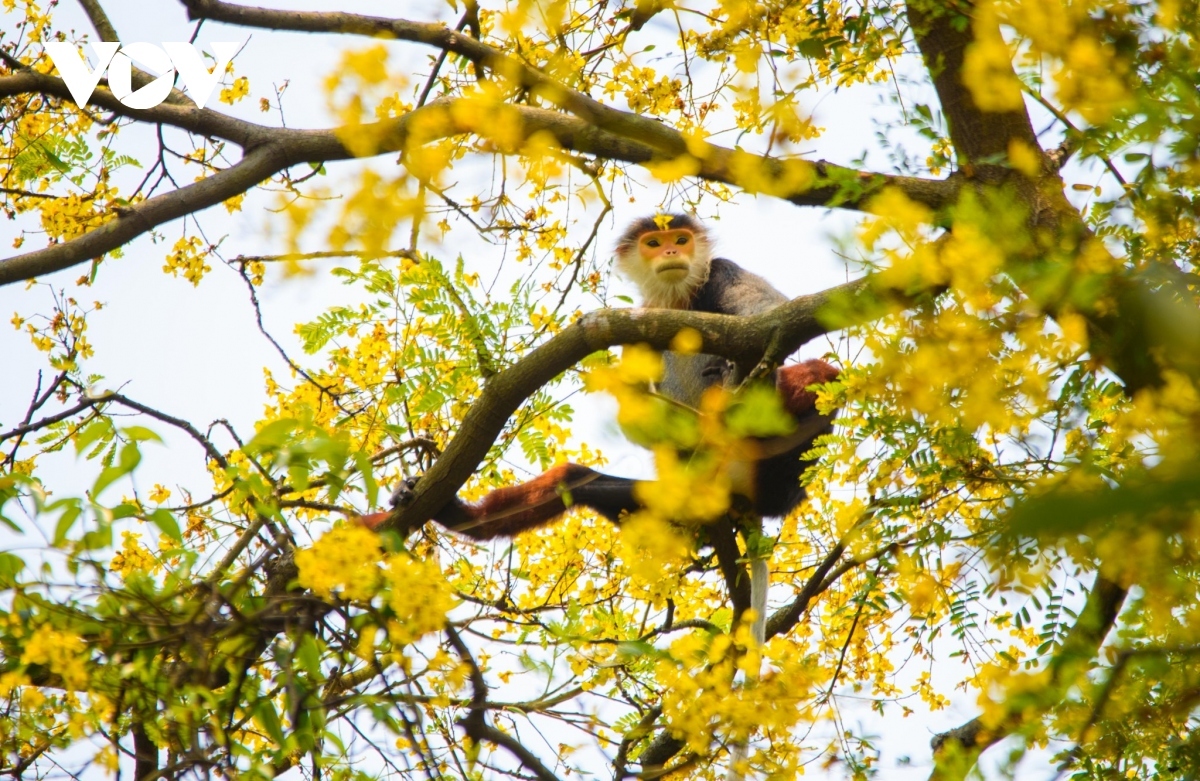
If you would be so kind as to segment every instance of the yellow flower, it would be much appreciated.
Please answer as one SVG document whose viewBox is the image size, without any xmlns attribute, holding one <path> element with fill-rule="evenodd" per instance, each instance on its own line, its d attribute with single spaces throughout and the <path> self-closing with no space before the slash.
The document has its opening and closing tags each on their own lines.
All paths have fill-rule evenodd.
<svg viewBox="0 0 1200 781">
<path fill-rule="evenodd" d="M 123 541 L 121 551 L 115 554 L 110 564 L 110 569 L 126 577 L 133 573 L 153 573 L 162 568 L 155 555 L 140 543 L 140 535 L 134 532 L 122 531 Z"/>
<path fill-rule="evenodd" d="M 381 553 L 378 536 L 365 527 L 348 525 L 335 528 L 307 549 L 297 552 L 295 559 L 298 568 L 300 585 L 325 598 L 331 598 L 336 591 L 345 599 L 365 601 L 375 596 L 383 583 L 380 568 Z"/>
<path fill-rule="evenodd" d="M 407 553 L 398 553 L 389 558 L 386 580 L 389 587 L 388 603 L 396 617 L 388 626 L 389 636 L 394 643 L 404 644 L 412 642 L 424 635 L 439 630 L 445 626 L 447 613 L 455 607 L 456 602 L 451 589 L 435 560 L 419 560 Z"/>
<path fill-rule="evenodd" d="M 621 525 L 621 545 L 626 565 L 636 580 L 643 597 L 659 605 L 676 590 L 677 575 L 690 559 L 691 543 L 668 523 L 650 513 L 636 513 Z"/>
<path fill-rule="evenodd" d="M 990 2 L 979 6 L 974 20 L 975 42 L 968 46 L 964 58 L 962 80 L 970 92 L 977 107 L 983 111 L 992 112 L 1017 111 L 1023 108 L 1021 86 L 1012 68 L 1012 55 L 999 30 L 999 23 L 994 7 Z"/>
<path fill-rule="evenodd" d="M 67 689 L 80 689 L 86 684 L 88 676 L 85 664 L 87 658 L 86 647 L 81 637 L 72 633 L 56 630 L 48 624 L 43 624 L 29 637 L 21 657 L 21 664 L 25 665 L 34 664 L 41 665 L 62 677 Z"/>
<path fill-rule="evenodd" d="M 224 103 L 231 105 L 245 97 L 249 92 L 249 82 L 248 77 L 237 77 L 230 86 L 222 89 L 219 95 L 219 100 Z"/>
<path fill-rule="evenodd" d="M 1035 149 L 1030 145 L 1014 137 L 1009 143 L 1008 154 L 1009 161 L 1012 166 L 1026 176 L 1032 178 L 1037 178 L 1042 173 L 1042 157 L 1039 151 Z"/>
<path fill-rule="evenodd" d="M 697 330 L 690 328 L 683 328 L 673 338 L 670 346 L 672 351 L 684 354 L 694 354 L 699 352 L 702 346 L 702 336 Z"/>
<path fill-rule="evenodd" d="M 211 268 L 205 261 L 211 250 L 205 246 L 198 236 L 182 237 L 176 242 L 163 267 L 163 271 L 176 276 L 182 275 L 196 287 L 199 282 Z"/>
<path fill-rule="evenodd" d="M 668 183 L 675 182 L 687 177 L 696 175 L 700 171 L 701 165 L 699 160 L 688 153 L 685 153 L 673 159 L 647 162 L 643 166 L 661 182 Z"/>
</svg>

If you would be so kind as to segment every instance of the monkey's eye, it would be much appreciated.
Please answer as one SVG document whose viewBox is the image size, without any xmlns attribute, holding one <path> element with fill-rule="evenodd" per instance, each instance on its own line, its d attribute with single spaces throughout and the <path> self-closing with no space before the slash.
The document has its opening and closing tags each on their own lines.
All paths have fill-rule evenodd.
<svg viewBox="0 0 1200 781">
<path fill-rule="evenodd" d="M 683 245 L 688 243 L 688 237 L 684 236 L 680 236 L 675 241 L 676 245 Z"/>
<path fill-rule="evenodd" d="M 647 246 L 654 248 L 660 247 L 660 240 L 652 238 L 646 241 Z"/>
</svg>

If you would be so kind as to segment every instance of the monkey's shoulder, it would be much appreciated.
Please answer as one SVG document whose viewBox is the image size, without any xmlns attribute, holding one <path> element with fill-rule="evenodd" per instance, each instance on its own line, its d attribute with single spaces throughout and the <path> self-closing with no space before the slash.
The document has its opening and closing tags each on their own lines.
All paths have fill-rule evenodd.
<svg viewBox="0 0 1200 781">
<path fill-rule="evenodd" d="M 762 277 L 743 268 L 729 259 L 717 257 L 712 259 L 708 278 L 697 292 L 692 303 L 692 310 L 723 314 L 746 315 L 758 314 L 786 302 L 789 298 L 781 293 Z"/>
</svg>

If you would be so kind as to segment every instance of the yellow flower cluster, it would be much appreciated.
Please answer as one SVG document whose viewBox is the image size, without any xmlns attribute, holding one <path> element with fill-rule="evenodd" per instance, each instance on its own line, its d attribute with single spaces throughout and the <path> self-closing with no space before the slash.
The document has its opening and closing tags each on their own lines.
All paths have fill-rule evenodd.
<svg viewBox="0 0 1200 781">
<path fill-rule="evenodd" d="M 1051 60 L 1051 76 L 1057 91 L 1057 98 L 1065 108 L 1076 110 L 1092 123 L 1101 123 L 1131 103 L 1131 97 L 1125 81 L 1129 68 L 1128 63 L 1089 30 L 1089 13 L 1096 4 L 1087 0 L 1080 2 L 1061 0 L 1005 0 L 977 5 L 973 23 L 976 40 L 966 51 L 963 78 L 978 106 L 985 111 L 1019 110 L 1022 106 L 1021 88 L 1013 70 L 1014 49 L 1002 38 L 1000 24 L 1008 24 L 1029 46 L 1024 58 L 1036 68 L 1046 57 Z"/>
<path fill-rule="evenodd" d="M 1089 121 L 1102 122 L 1128 103 L 1129 95 L 1123 79 L 1129 66 L 1108 45 L 1101 42 L 1088 29 L 1088 13 L 1096 4 L 1088 0 L 1081 2 L 1066 2 L 1062 0 L 1015 0 L 1007 8 L 1006 21 L 1031 42 L 1034 54 L 1053 58 L 1056 62 L 1053 74 L 1059 98 L 1065 106 L 1079 111 Z"/>
<path fill-rule="evenodd" d="M 902 554 L 897 556 L 896 581 L 896 590 L 904 596 L 914 616 L 924 616 L 929 622 L 939 620 L 948 606 L 954 583 L 961 568 L 961 563 L 952 562 L 936 570 L 929 569 L 916 557 Z"/>
<path fill-rule="evenodd" d="M 336 527 L 308 548 L 297 552 L 296 557 L 300 585 L 327 599 L 336 596 L 353 601 L 368 602 L 380 594 L 394 614 L 387 627 L 389 639 L 396 644 L 407 644 L 444 626 L 447 615 L 456 605 L 452 591 L 435 559 L 419 559 L 404 551 L 385 556 L 380 547 L 378 535 L 362 526 L 346 525 Z"/>
<path fill-rule="evenodd" d="M 624 348 L 621 359 L 615 365 L 594 368 L 584 378 L 584 387 L 590 392 L 609 392 L 618 402 L 618 424 L 623 427 L 641 428 L 654 421 L 657 410 L 654 398 L 646 393 L 646 385 L 662 379 L 663 364 L 661 355 L 643 345 L 632 345 Z"/>
<path fill-rule="evenodd" d="M 82 638 L 73 633 L 57 630 L 46 623 L 36 629 L 26 642 L 21 657 L 21 664 L 26 665 L 35 664 L 44 666 L 62 678 L 67 689 L 80 689 L 84 687 L 88 679 L 86 646 Z"/>
<path fill-rule="evenodd" d="M 448 613 L 455 607 L 456 601 L 435 559 L 420 560 L 404 552 L 390 556 L 385 577 L 389 592 L 387 603 L 396 616 L 389 622 L 387 630 L 392 643 L 405 644 L 412 642 L 424 635 L 441 629 L 445 626 Z"/>
<path fill-rule="evenodd" d="M 351 360 L 346 353 L 335 351 L 333 361 L 338 367 L 335 373 L 316 372 L 309 374 L 322 388 L 309 381 L 302 381 L 289 391 L 280 385 L 269 370 L 264 369 L 266 395 L 274 403 L 268 404 L 264 412 L 264 423 L 282 419 L 303 419 L 332 431 L 332 422 L 338 414 L 336 406 L 329 404 L 322 387 L 330 393 L 344 393 L 347 387 L 345 381 L 348 370 L 339 363 L 342 359 Z M 366 374 L 369 369 L 360 367 L 361 372 Z M 345 427 L 352 430 L 355 426 L 351 423 Z"/>
<path fill-rule="evenodd" d="M 344 525 L 335 528 L 323 536 L 311 546 L 296 553 L 295 560 L 298 568 L 300 585 L 325 598 L 332 598 L 335 593 L 350 601 L 367 601 L 373 598 L 383 586 L 383 576 L 379 566 L 382 558 L 378 535 L 362 526 Z"/>
<path fill-rule="evenodd" d="M 174 276 L 182 275 L 196 287 L 203 276 L 212 269 L 206 262 L 210 250 L 197 235 L 181 237 L 173 247 L 171 253 L 167 256 L 163 271 Z"/>
<path fill-rule="evenodd" d="M 42 226 L 48 238 L 59 241 L 71 240 L 116 218 L 118 213 L 114 207 L 119 201 L 118 190 L 101 179 L 92 192 L 71 192 L 60 197 L 39 200 L 38 207 Z"/>
<path fill-rule="evenodd" d="M 978 703 L 981 707 L 980 720 L 985 727 L 994 728 L 1011 715 L 1024 713 L 1029 718 L 1026 723 L 1035 723 L 1041 708 L 1041 701 L 1044 696 L 1057 696 L 1049 692 L 1051 677 L 1048 669 L 1027 673 L 1014 671 L 1008 664 L 984 664 L 973 681 L 979 690 Z"/>
<path fill-rule="evenodd" d="M 764 193 L 781 197 L 785 197 L 803 192 L 810 188 L 816 179 L 813 167 L 809 162 L 798 159 L 790 159 L 779 161 L 772 161 L 769 165 L 756 155 L 740 151 L 735 152 L 730 163 L 730 170 L 735 181 L 748 193 Z"/>
<path fill-rule="evenodd" d="M 993 3 L 985 2 L 976 7 L 976 12 L 973 22 L 975 40 L 967 49 L 964 56 L 962 81 L 968 88 L 977 107 L 983 111 L 994 112 L 1018 111 L 1023 108 L 1021 85 L 1015 74 L 1012 64 L 1013 54 L 1001 35 L 996 7 Z"/>
<path fill-rule="evenodd" d="M 657 479 L 651 483 L 639 483 L 635 489 L 636 496 L 646 509 L 659 517 L 680 521 L 704 521 L 713 519 L 726 512 L 730 506 L 731 479 L 727 460 L 716 456 L 681 459 L 676 448 L 667 445 L 654 448 Z"/>
<path fill-rule="evenodd" d="M 670 524 L 651 513 L 637 513 L 625 521 L 620 527 L 620 541 L 624 562 L 632 577 L 631 592 L 657 606 L 665 605 L 665 600 L 675 594 L 683 567 L 691 561 L 693 543 Z"/>
<path fill-rule="evenodd" d="M 1123 77 L 1128 69 L 1123 60 L 1115 56 L 1111 48 L 1090 35 L 1082 34 L 1073 39 L 1062 56 L 1061 65 L 1053 72 L 1059 98 L 1065 107 L 1074 109 L 1094 124 L 1102 123 L 1133 102 Z"/>
<path fill-rule="evenodd" d="M 805 705 L 814 683 L 810 662 L 789 643 L 777 637 L 763 649 L 755 649 L 748 622 L 744 622 L 731 634 L 708 635 L 695 632 L 672 643 L 668 657 L 655 665 L 655 676 L 662 689 L 663 712 L 672 734 L 687 742 L 689 749 L 698 753 L 708 753 L 715 739 L 722 742 L 746 740 L 754 732 L 785 739 L 789 729 L 801 720 L 812 717 Z M 770 662 L 768 672 L 759 674 L 764 657 Z M 752 763 L 772 760 L 762 756 L 752 758 Z M 744 677 L 741 683 L 736 682 L 739 671 Z"/>
<path fill-rule="evenodd" d="M 631 110 L 640 114 L 663 115 L 677 108 L 683 83 L 678 79 L 671 79 L 665 76 L 659 77 L 653 68 L 637 66 L 626 60 L 614 63 L 610 81 L 604 86 L 604 93 L 610 98 L 621 92 Z"/>
<path fill-rule="evenodd" d="M 245 98 L 249 93 L 249 81 L 247 77 L 243 76 L 235 78 L 230 86 L 222 88 L 219 94 L 219 100 L 226 104 L 231 105 Z"/>
<path fill-rule="evenodd" d="M 126 577 L 133 573 L 155 573 L 161 569 L 161 565 L 153 553 L 141 544 L 141 535 L 130 531 L 123 531 L 122 536 L 123 540 L 121 550 L 114 555 L 110 563 L 110 569 Z"/>
</svg>

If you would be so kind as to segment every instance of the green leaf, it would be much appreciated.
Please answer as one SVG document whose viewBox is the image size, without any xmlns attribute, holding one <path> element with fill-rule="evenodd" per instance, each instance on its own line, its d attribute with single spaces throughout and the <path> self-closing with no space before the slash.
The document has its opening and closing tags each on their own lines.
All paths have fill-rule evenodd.
<svg viewBox="0 0 1200 781">
<path fill-rule="evenodd" d="M 91 494 L 93 499 L 97 499 L 101 492 L 115 481 L 132 472 L 140 462 L 140 452 L 135 442 L 129 442 L 121 448 L 117 463 L 102 470 L 94 483 Z"/>
<path fill-rule="evenodd" d="M 23 571 L 25 564 L 21 558 L 15 554 L 6 552 L 0 552 L 0 588 L 9 588 L 16 585 L 16 577 Z"/>
<path fill-rule="evenodd" d="M 787 413 L 777 392 L 771 386 L 759 385 L 747 389 L 727 414 L 726 423 L 731 433 L 741 436 L 771 437 L 789 434 L 795 429 L 795 424 L 791 416 Z"/>
<path fill-rule="evenodd" d="M 68 534 L 81 513 L 81 506 L 77 503 L 67 507 L 59 518 L 56 526 L 53 540 L 53 544 L 57 547 L 61 546 L 67 539 Z"/>
<path fill-rule="evenodd" d="M 309 676 L 315 680 L 320 678 L 321 671 L 320 666 L 321 657 L 316 638 L 311 634 L 304 634 L 296 648 L 295 659 Z"/>
<path fill-rule="evenodd" d="M 284 747 L 285 739 L 278 713 L 272 701 L 264 698 L 257 702 L 253 710 L 254 716 L 279 749 Z"/>
<path fill-rule="evenodd" d="M 1175 510 L 1174 516 L 1185 506 L 1200 503 L 1200 471 L 1191 468 L 1155 479 L 1163 470 L 1161 466 L 1145 478 L 1113 488 L 1097 478 L 1091 490 L 1059 487 L 1037 497 L 1017 504 L 1008 516 L 1009 526 L 1013 533 L 1024 536 L 1059 537 L 1092 533 L 1122 516 L 1134 517 L 1144 524 L 1160 510 Z"/>
<path fill-rule="evenodd" d="M 150 429 L 142 426 L 129 426 L 121 429 L 122 433 L 128 438 L 137 441 L 152 441 L 162 443 L 162 439 L 157 433 Z"/>
<path fill-rule="evenodd" d="M 33 481 L 28 476 L 15 474 L 0 476 L 0 510 L 1 512 L 8 501 L 20 495 L 18 486 L 28 484 Z M 0 517 L 0 521 L 17 533 L 23 533 L 22 529 L 17 523 L 0 512 Z"/>
<path fill-rule="evenodd" d="M 88 425 L 75 438 L 75 446 L 77 455 L 81 453 L 93 443 L 105 436 L 111 434 L 113 429 L 111 421 L 106 418 L 101 418 Z"/>
<path fill-rule="evenodd" d="M 358 471 L 362 477 L 368 506 L 372 507 L 376 506 L 379 492 L 379 486 L 373 472 L 373 465 L 369 456 L 366 452 L 360 450 L 355 453 L 354 457 Z"/>
<path fill-rule="evenodd" d="M 624 659 L 633 659 L 641 657 L 663 658 L 665 654 L 651 643 L 640 640 L 621 641 L 618 645 L 617 650 L 618 656 Z"/>
<path fill-rule="evenodd" d="M 110 524 L 102 522 L 98 528 L 83 535 L 80 541 L 80 546 L 83 551 L 93 551 L 106 549 L 112 546 L 113 537 L 112 528 Z"/>
<path fill-rule="evenodd" d="M 178 524 L 174 514 L 164 508 L 158 508 L 147 516 L 150 521 L 159 529 L 161 533 L 177 543 L 182 543 L 182 535 Z"/>
<path fill-rule="evenodd" d="M 292 419 L 280 419 L 265 425 L 243 449 L 249 453 L 259 453 L 271 451 L 277 449 L 288 440 L 294 431 L 301 425 L 299 421 Z"/>
<path fill-rule="evenodd" d="M 826 47 L 819 39 L 809 38 L 799 42 L 796 48 L 799 53 L 806 57 L 810 58 L 823 59 L 828 57 L 828 53 Z"/>
</svg>

